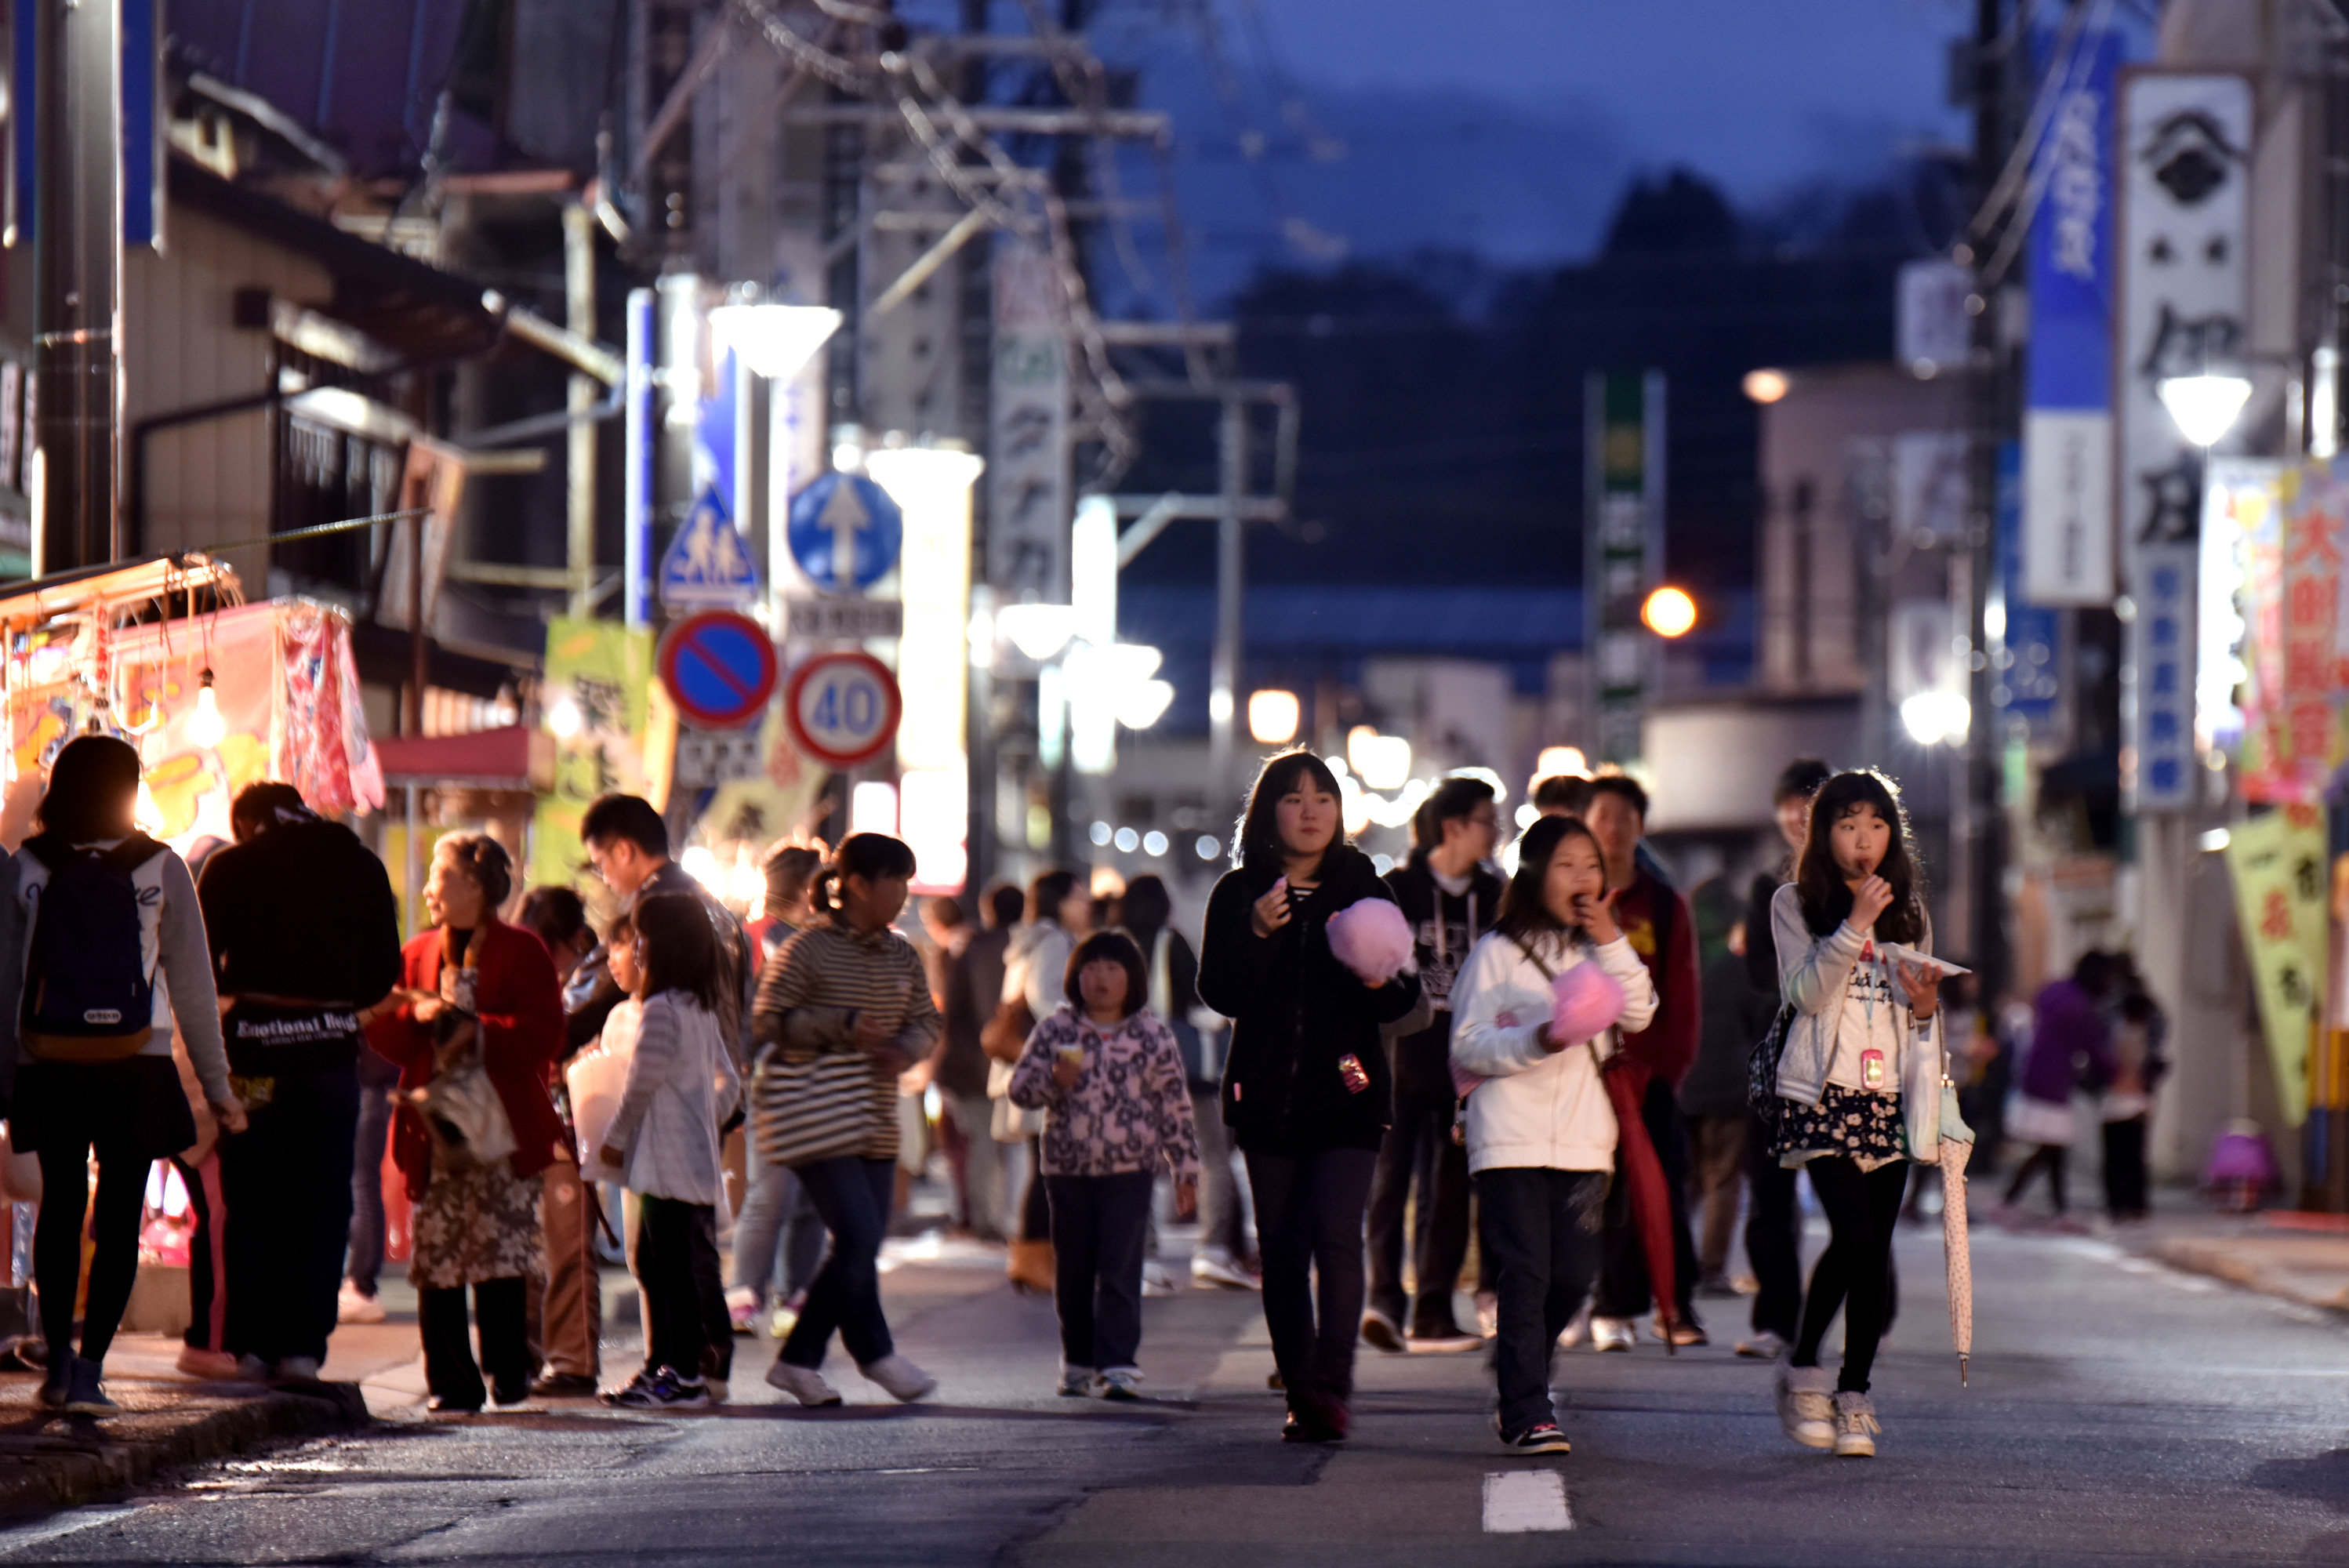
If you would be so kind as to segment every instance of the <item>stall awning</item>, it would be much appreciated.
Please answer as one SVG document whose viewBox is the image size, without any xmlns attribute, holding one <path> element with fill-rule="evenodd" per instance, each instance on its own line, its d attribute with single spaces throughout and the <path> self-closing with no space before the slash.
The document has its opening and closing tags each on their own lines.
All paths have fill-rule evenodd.
<svg viewBox="0 0 2349 1568">
<path fill-rule="evenodd" d="M 543 791 L 553 788 L 554 754 L 554 738 L 541 730 L 512 726 L 463 735 L 389 738 L 374 740 L 374 748 L 387 786 L 406 787 L 493 789 Z"/>
</svg>

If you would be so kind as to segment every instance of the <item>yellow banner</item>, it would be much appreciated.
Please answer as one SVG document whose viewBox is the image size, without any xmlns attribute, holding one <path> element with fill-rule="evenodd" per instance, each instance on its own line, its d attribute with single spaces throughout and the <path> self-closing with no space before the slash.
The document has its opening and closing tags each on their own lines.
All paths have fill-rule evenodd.
<svg viewBox="0 0 2349 1568">
<path fill-rule="evenodd" d="M 555 788 L 541 796 L 534 820 L 531 881 L 537 884 L 573 885 L 585 859 L 577 830 L 585 808 L 607 790 L 645 793 L 644 742 L 653 654 L 651 634 L 607 622 L 557 617 L 549 625 L 542 720 L 556 739 Z"/>
<path fill-rule="evenodd" d="M 2327 860 L 2323 812 L 2319 807 L 2295 805 L 2283 807 L 2233 826 L 2225 852 L 2281 1105 L 2288 1124 L 2296 1127 L 2305 1119 L 2309 1091 L 2309 1055 L 2313 1025 L 2322 1014 L 2327 964 Z"/>
</svg>

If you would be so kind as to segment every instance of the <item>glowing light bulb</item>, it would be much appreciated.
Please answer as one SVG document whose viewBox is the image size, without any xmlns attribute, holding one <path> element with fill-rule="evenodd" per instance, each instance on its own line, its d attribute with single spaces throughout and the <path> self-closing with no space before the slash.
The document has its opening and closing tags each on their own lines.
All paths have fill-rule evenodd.
<svg viewBox="0 0 2349 1568">
<path fill-rule="evenodd" d="M 208 667 L 202 670 L 194 711 L 188 721 L 186 729 L 189 739 L 201 748 L 216 748 L 225 736 L 225 724 L 219 711 L 215 691 L 213 672 Z"/>
<path fill-rule="evenodd" d="M 567 739 L 578 735 L 583 726 L 583 717 L 575 702 L 567 696 L 556 700 L 546 711 L 544 717 L 546 728 L 558 738 Z"/>
<path fill-rule="evenodd" d="M 160 811 L 148 783 L 142 779 L 139 786 L 134 810 L 134 820 L 141 830 L 152 834 L 163 826 Z"/>
</svg>

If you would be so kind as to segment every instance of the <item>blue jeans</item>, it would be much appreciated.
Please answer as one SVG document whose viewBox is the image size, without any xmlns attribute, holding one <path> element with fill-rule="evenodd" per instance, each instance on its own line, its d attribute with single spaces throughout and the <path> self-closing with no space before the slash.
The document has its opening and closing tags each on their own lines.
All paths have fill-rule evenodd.
<svg viewBox="0 0 2349 1568">
<path fill-rule="evenodd" d="M 352 1177 L 353 1214 L 349 1228 L 344 1272 L 351 1285 L 362 1295 L 375 1297 L 384 1260 L 387 1225 L 381 1171 L 393 1111 L 388 1094 L 398 1081 L 398 1070 L 362 1047 L 358 1070 L 359 1092 Z"/>
<path fill-rule="evenodd" d="M 808 1289 L 807 1300 L 779 1357 L 783 1364 L 812 1370 L 821 1367 L 835 1329 L 855 1363 L 865 1367 L 894 1353 L 894 1343 L 881 1305 L 877 1260 L 893 1203 L 895 1161 L 839 1157 L 794 1168 L 831 1236 L 831 1250 Z"/>
<path fill-rule="evenodd" d="M 1494 1353 L 1502 1432 L 1510 1439 L 1556 1418 L 1549 1391 L 1551 1352 L 1588 1295 L 1599 1264 L 1609 1181 L 1607 1172 L 1515 1167 L 1487 1169 L 1474 1177 L 1483 1210 L 1482 1241 L 1490 1251 L 1488 1267 L 1497 1293 L 1499 1323 Z"/>
<path fill-rule="evenodd" d="M 824 1226 L 803 1184 L 789 1167 L 753 1164 L 743 1205 L 735 1220 L 731 1284 L 752 1291 L 760 1305 L 778 1298 L 787 1300 L 809 1286 L 821 1264 L 824 1243 Z"/>
</svg>

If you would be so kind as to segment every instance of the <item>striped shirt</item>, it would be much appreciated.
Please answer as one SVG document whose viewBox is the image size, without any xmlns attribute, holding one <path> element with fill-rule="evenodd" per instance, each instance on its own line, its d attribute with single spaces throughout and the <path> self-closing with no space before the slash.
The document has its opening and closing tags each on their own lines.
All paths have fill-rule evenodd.
<svg viewBox="0 0 2349 1568">
<path fill-rule="evenodd" d="M 761 1053 L 778 1047 L 795 1060 L 823 1051 L 852 1050 L 860 1023 L 876 1019 L 894 1046 L 910 1059 L 925 1056 L 941 1033 L 942 1022 L 930 992 L 926 969 L 916 950 L 892 929 L 862 936 L 837 922 L 809 926 L 791 937 L 768 961 L 757 992 L 752 1038 Z M 898 1147 L 896 1074 L 876 1068 L 874 1075 L 873 1130 L 858 1157 L 876 1160 L 895 1158 Z"/>
</svg>

